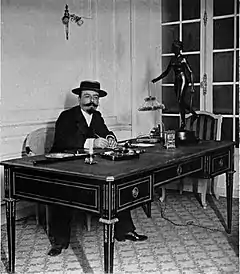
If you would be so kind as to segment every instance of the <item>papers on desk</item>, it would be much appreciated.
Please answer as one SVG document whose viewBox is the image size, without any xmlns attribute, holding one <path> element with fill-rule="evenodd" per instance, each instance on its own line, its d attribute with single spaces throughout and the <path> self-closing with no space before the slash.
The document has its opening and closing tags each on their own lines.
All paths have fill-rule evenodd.
<svg viewBox="0 0 240 274">
<path fill-rule="evenodd" d="M 143 143 L 135 143 L 137 144 L 133 143 L 135 144 L 131 144 L 138 147 L 150 147 L 155 146 L 155 144 Z"/>
<path fill-rule="evenodd" d="M 53 153 L 49 153 L 44 155 L 44 158 L 36 159 L 33 160 L 33 165 L 42 164 L 48 164 L 56 162 L 61 161 L 73 160 L 82 158 L 87 156 L 89 154 L 85 153 Z"/>
<path fill-rule="evenodd" d="M 45 155 L 46 158 L 51 158 L 49 159 L 55 158 L 60 159 L 68 157 L 73 157 L 74 155 L 75 154 L 67 153 L 50 153 Z"/>
<path fill-rule="evenodd" d="M 66 158 L 77 157 L 85 156 L 88 154 L 85 152 L 83 153 L 53 153 L 45 154 L 45 157 L 51 159 L 62 159 Z"/>
</svg>

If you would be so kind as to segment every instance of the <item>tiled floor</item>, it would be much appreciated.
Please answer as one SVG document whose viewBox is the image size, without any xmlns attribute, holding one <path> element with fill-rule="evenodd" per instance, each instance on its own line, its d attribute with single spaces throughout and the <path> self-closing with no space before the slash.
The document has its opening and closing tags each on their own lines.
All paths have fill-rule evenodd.
<svg viewBox="0 0 240 274">
<path fill-rule="evenodd" d="M 221 198 L 217 201 L 208 196 L 209 205 L 206 210 L 202 208 L 192 193 L 185 193 L 181 195 L 175 191 L 167 194 L 167 202 L 161 205 L 156 198 L 152 205 L 152 218 L 147 218 L 141 207 L 132 211 L 132 216 L 138 232 L 148 235 L 149 239 L 144 242 L 135 243 L 131 242 L 115 242 L 114 259 L 114 273 L 120 274 L 124 273 L 187 274 L 195 274 L 239 273 L 239 259 L 238 200 L 234 200 L 233 213 L 233 229 L 230 235 L 226 234 L 222 223 L 226 218 L 226 198 Z M 98 222 L 97 218 L 93 217 L 91 231 L 87 231 L 81 220 L 82 213 L 79 213 L 73 224 L 70 247 L 57 257 L 50 257 L 46 255 L 50 245 L 48 239 L 42 227 L 37 227 L 33 217 L 17 221 L 16 240 L 16 273 L 30 273 L 34 274 L 47 273 L 73 274 L 78 273 L 103 273 L 103 256 L 102 227 Z M 6 273 L 8 260 L 7 247 L 6 225 L 2 225 L 1 267 L 1 273 Z M 186 225 L 191 220 L 193 224 Z M 162 213 L 169 221 L 162 217 Z"/>
</svg>

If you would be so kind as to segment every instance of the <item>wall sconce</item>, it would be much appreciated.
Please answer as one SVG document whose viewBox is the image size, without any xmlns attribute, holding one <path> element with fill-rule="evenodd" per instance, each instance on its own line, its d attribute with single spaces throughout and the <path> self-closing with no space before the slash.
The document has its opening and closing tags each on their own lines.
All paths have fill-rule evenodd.
<svg viewBox="0 0 240 274">
<path fill-rule="evenodd" d="M 75 23 L 79 26 L 80 26 L 85 22 L 82 19 L 82 18 L 89 19 L 91 18 L 81 17 L 74 14 L 70 14 L 69 11 L 68 6 L 66 3 L 64 14 L 62 18 L 62 23 L 63 23 L 65 27 L 66 38 L 68 41 L 69 33 L 69 22 L 70 20 Z"/>
</svg>

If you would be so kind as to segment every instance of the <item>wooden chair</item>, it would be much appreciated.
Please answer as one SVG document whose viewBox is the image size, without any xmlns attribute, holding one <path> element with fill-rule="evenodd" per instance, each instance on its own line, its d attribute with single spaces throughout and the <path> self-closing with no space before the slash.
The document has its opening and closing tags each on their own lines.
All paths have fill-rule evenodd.
<svg viewBox="0 0 240 274">
<path fill-rule="evenodd" d="M 192 125 L 192 114 L 186 114 L 186 129 L 189 130 L 194 131 L 197 138 L 201 140 L 221 140 L 221 135 L 222 115 L 216 115 L 212 113 L 205 111 L 197 111 L 198 117 Z M 201 193 L 201 202 L 204 209 L 207 205 L 206 200 L 206 195 L 209 182 L 210 184 L 210 193 L 214 195 L 218 200 L 219 196 L 217 192 L 217 187 L 218 177 L 211 179 L 184 178 L 180 180 L 180 192 L 182 195 L 184 185 L 186 181 L 194 182 L 193 186 L 198 186 L 199 190 L 197 191 Z M 162 187 L 162 193 L 159 199 L 162 203 L 165 199 L 166 191 L 165 187 Z M 197 182 L 194 181 L 197 180 Z"/>
<path fill-rule="evenodd" d="M 27 156 L 41 155 L 44 154 L 49 153 L 53 144 L 54 139 L 55 129 L 54 127 L 43 127 L 45 128 L 40 128 L 31 132 L 31 133 L 27 135 L 25 143 L 25 151 Z M 41 204 L 37 203 L 36 208 L 36 220 L 38 226 L 40 223 L 40 205 Z M 46 216 L 46 229 L 48 235 L 49 229 L 49 213 L 48 206 L 45 206 Z M 86 215 L 87 219 L 87 230 L 90 231 L 91 225 L 91 216 L 92 215 L 88 214 Z"/>
<path fill-rule="evenodd" d="M 25 143 L 25 149 L 26 155 L 30 157 L 36 155 L 40 155 L 51 152 L 50 151 L 54 140 L 55 128 L 53 127 L 44 127 L 33 131 L 27 135 Z M 36 220 L 38 226 L 40 223 L 40 205 L 38 202 L 36 205 Z M 48 235 L 49 229 L 49 224 L 48 219 L 49 221 L 49 215 L 48 206 L 44 206 L 44 208 L 46 212 L 46 230 Z"/>
</svg>

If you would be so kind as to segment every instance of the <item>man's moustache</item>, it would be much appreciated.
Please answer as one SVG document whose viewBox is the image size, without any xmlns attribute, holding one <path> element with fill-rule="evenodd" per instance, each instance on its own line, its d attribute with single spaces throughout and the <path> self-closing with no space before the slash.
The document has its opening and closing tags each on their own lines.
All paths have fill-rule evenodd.
<svg viewBox="0 0 240 274">
<path fill-rule="evenodd" d="M 98 104 L 96 104 L 92 102 L 88 103 L 83 105 L 86 106 L 91 106 L 98 107 Z"/>
</svg>

